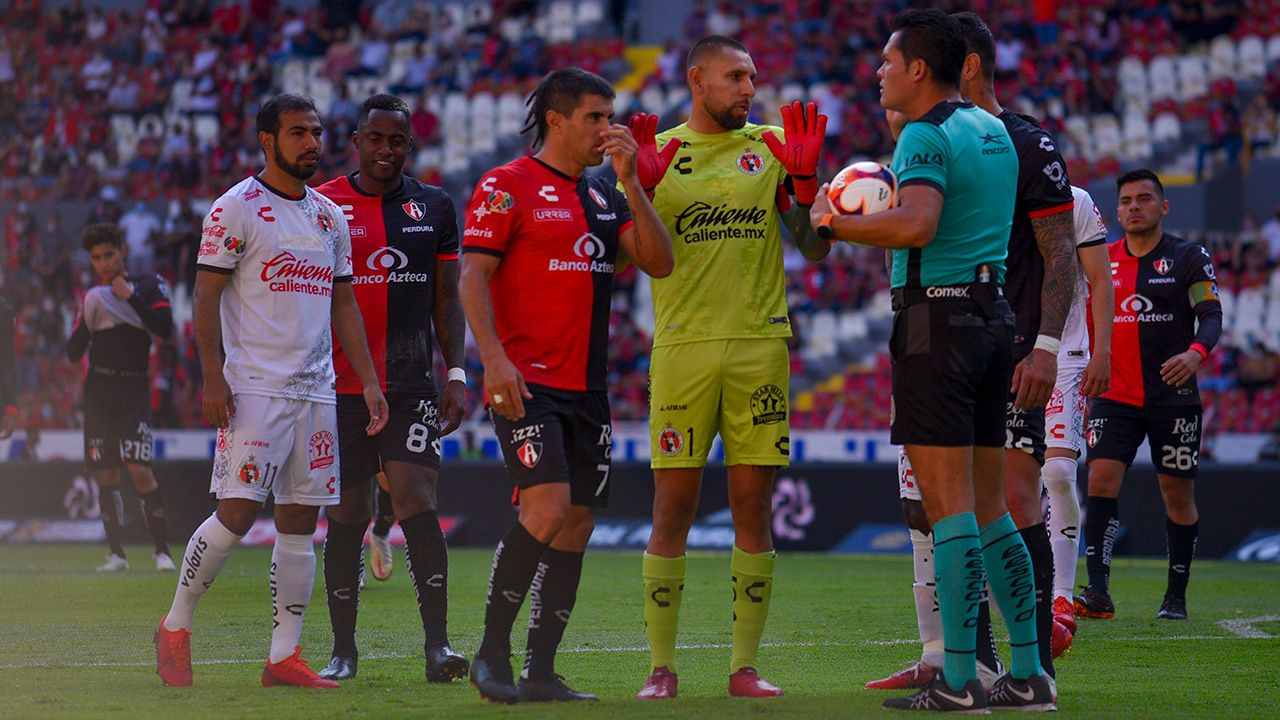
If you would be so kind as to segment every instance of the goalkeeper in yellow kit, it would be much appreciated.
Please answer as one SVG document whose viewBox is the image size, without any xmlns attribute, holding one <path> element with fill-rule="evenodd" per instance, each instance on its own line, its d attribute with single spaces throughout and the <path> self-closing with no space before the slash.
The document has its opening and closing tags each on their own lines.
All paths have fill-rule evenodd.
<svg viewBox="0 0 1280 720">
<path fill-rule="evenodd" d="M 735 535 L 731 566 L 733 597 L 733 642 L 729 694 L 762 698 L 783 693 L 756 673 L 756 656 L 769 607 L 775 554 L 769 529 L 774 471 L 789 464 L 789 366 L 787 339 L 792 336 L 786 305 L 781 226 L 785 221 L 798 248 L 810 261 L 825 258 L 831 245 L 815 236 L 805 218 L 817 192 L 816 171 L 827 118 L 798 102 L 782 108 L 784 130 L 747 123 L 757 73 L 748 51 L 735 39 L 711 35 L 694 44 L 687 62 L 692 108 L 688 122 L 655 137 L 657 117 L 641 115 L 632 119 L 632 131 L 640 145 L 638 177 L 672 236 L 677 261 L 672 275 L 652 282 L 656 324 L 650 374 L 650 429 L 655 488 L 652 533 L 643 560 L 645 625 L 651 651 L 652 671 L 637 698 L 658 699 L 676 697 L 675 651 L 677 618 L 684 584 L 686 539 L 696 513 L 703 469 L 715 435 L 722 436 Z M 794 208 L 787 191 L 788 177 L 798 206 Z"/>
</svg>

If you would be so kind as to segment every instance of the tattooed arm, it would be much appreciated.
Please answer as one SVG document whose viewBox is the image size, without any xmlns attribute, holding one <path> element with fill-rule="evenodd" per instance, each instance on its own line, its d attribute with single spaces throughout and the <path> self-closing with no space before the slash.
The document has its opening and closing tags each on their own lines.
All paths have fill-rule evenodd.
<svg viewBox="0 0 1280 720">
<path fill-rule="evenodd" d="M 1074 298 L 1076 279 L 1079 271 L 1076 265 L 1073 212 L 1070 207 L 1054 214 L 1031 219 L 1034 235 L 1044 263 L 1044 272 L 1041 291 L 1041 318 L 1039 334 L 1056 340 L 1060 339 Z M 1016 393 L 1015 405 L 1022 409 L 1042 407 L 1047 403 L 1056 381 L 1057 367 L 1057 354 L 1041 349 L 1035 349 L 1015 368 L 1012 391 Z"/>
</svg>

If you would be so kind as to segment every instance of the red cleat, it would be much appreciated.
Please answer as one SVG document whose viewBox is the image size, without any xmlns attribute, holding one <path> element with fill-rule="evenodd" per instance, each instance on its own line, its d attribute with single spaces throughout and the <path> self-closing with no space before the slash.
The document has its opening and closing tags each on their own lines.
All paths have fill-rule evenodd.
<svg viewBox="0 0 1280 720">
<path fill-rule="evenodd" d="M 1055 660 L 1070 650 L 1072 646 L 1074 633 L 1061 622 L 1054 620 L 1052 624 L 1051 641 L 1051 650 L 1052 656 Z"/>
<path fill-rule="evenodd" d="M 938 670 L 919 661 L 885 678 L 871 681 L 865 684 L 865 689 L 880 690 L 898 690 L 922 688 L 930 682 Z"/>
<path fill-rule="evenodd" d="M 1053 619 L 1064 626 L 1074 635 L 1077 629 L 1075 617 L 1075 607 L 1072 599 L 1068 597 L 1059 596 L 1055 598 L 1053 605 Z"/>
<path fill-rule="evenodd" d="M 635 695 L 636 699 L 671 699 L 677 696 L 678 679 L 676 674 L 663 665 L 662 667 L 655 668 L 646 680 L 642 690 Z"/>
<path fill-rule="evenodd" d="M 760 677 L 754 668 L 747 667 L 739 670 L 731 675 L 729 679 L 729 695 L 735 697 L 751 697 L 758 698 L 783 696 L 783 691 Z"/>
<path fill-rule="evenodd" d="M 340 688 L 339 682 L 322 678 L 310 669 L 306 660 L 301 657 L 301 647 L 297 646 L 292 655 L 278 663 L 266 662 L 261 678 L 262 686 L 267 687 L 280 685 L 313 688 Z"/>
<path fill-rule="evenodd" d="M 178 687 L 191 686 L 193 679 L 190 654 L 190 640 L 191 632 L 187 630 L 169 630 L 165 628 L 163 618 L 153 637 L 157 655 L 156 671 L 166 685 Z"/>
</svg>

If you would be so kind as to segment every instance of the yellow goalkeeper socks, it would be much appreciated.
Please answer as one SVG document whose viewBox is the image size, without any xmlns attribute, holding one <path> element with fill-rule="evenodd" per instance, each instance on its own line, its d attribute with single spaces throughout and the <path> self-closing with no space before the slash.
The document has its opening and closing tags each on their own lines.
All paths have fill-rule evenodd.
<svg viewBox="0 0 1280 720">
<path fill-rule="evenodd" d="M 768 613 L 772 589 L 776 552 L 772 551 L 755 554 L 748 553 L 735 546 L 732 552 L 731 564 L 733 595 L 732 656 L 730 672 L 734 673 L 745 667 L 755 667 L 758 650 Z"/>
<path fill-rule="evenodd" d="M 646 552 L 643 556 L 642 571 L 644 586 L 644 619 L 651 655 L 652 668 L 665 667 L 674 672 L 674 656 L 677 632 L 678 617 L 684 586 L 686 571 L 686 555 L 670 558 L 653 555 Z"/>
</svg>

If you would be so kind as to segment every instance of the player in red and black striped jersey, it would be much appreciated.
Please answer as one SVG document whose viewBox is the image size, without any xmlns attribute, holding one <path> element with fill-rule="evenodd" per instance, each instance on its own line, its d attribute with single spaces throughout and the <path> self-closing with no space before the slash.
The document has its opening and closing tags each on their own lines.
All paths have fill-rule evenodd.
<svg viewBox="0 0 1280 720">
<path fill-rule="evenodd" d="M 120 492 L 122 469 L 126 471 L 138 493 L 154 544 L 156 570 L 174 571 L 167 541 L 167 526 L 162 495 L 151 468 L 153 449 L 150 396 L 149 361 L 153 335 L 166 338 L 172 334 L 173 322 L 169 297 L 163 280 L 155 275 L 129 277 L 125 265 L 127 251 L 122 230 L 106 222 L 85 228 L 82 245 L 89 254 L 93 269 L 103 284 L 90 289 L 65 350 L 69 359 L 76 362 L 89 351 L 89 367 L 84 386 L 84 439 L 86 468 L 95 475 L 101 488 L 101 515 L 111 555 L 98 571 L 117 571 L 129 569 L 121 543 L 124 505 Z"/>
<path fill-rule="evenodd" d="M 1110 389 L 1092 404 L 1086 437 L 1090 475 L 1085 535 L 1089 585 L 1075 601 L 1079 616 L 1112 618 L 1115 609 L 1109 595 L 1110 558 L 1119 524 L 1117 500 L 1124 476 L 1144 438 L 1148 440 L 1166 509 L 1169 558 L 1168 584 L 1158 618 L 1186 619 L 1185 594 L 1198 531 L 1198 513 L 1193 496 L 1202 427 L 1202 414 L 1195 372 L 1219 339 L 1222 327 L 1222 312 L 1212 261 L 1204 247 L 1163 232 L 1162 221 L 1170 208 L 1157 175 L 1145 169 L 1128 172 L 1118 179 L 1118 216 L 1126 235 L 1109 247 L 1115 295 Z"/>
<path fill-rule="evenodd" d="M 359 155 L 360 170 L 325 183 L 317 189 L 341 207 L 350 227 L 354 292 L 363 316 L 374 366 L 391 410 L 387 425 L 378 435 L 368 436 L 369 412 L 362 395 L 363 386 L 341 346 L 334 344 L 342 495 L 341 504 L 328 510 L 328 533 L 324 549 L 326 591 L 334 636 L 331 662 L 317 674 L 333 680 L 356 675 L 358 655 L 355 641 L 362 545 L 370 517 L 371 478 L 385 472 L 395 516 L 404 531 L 409 572 L 416 591 L 425 637 L 426 675 L 429 681 L 445 682 L 465 676 L 468 661 L 450 648 L 447 630 L 448 552 L 436 509 L 440 437 L 459 427 L 465 405 L 464 320 L 457 298 L 458 231 L 453 201 L 444 190 L 402 174 L 412 143 L 409 107 L 394 95 L 376 95 L 363 102 L 352 142 Z M 433 374 L 432 326 L 450 374 L 440 399 Z"/>
<path fill-rule="evenodd" d="M 607 342 L 613 276 L 618 265 L 629 261 L 656 278 L 668 275 L 674 266 L 671 238 L 636 178 L 637 143 L 626 128 L 612 123 L 614 90 L 605 79 L 574 67 L 548 73 L 532 95 L 525 131 L 534 131 L 536 153 L 485 173 L 474 191 L 467 213 L 460 297 L 484 364 L 486 397 L 519 505 L 519 517 L 495 550 L 488 591 L 484 638 L 472 664 L 471 679 L 486 700 L 501 702 L 596 699 L 572 690 L 554 672 L 554 657 L 576 598 L 584 552 L 594 526 L 593 508 L 607 503 L 612 429 L 606 392 Z M 527 592 L 530 596 L 530 624 L 525 666 L 517 688 L 510 664 L 510 632 Z M 608 156 L 626 194 L 601 177 L 583 177 L 586 168 L 600 164 Z"/>
</svg>

